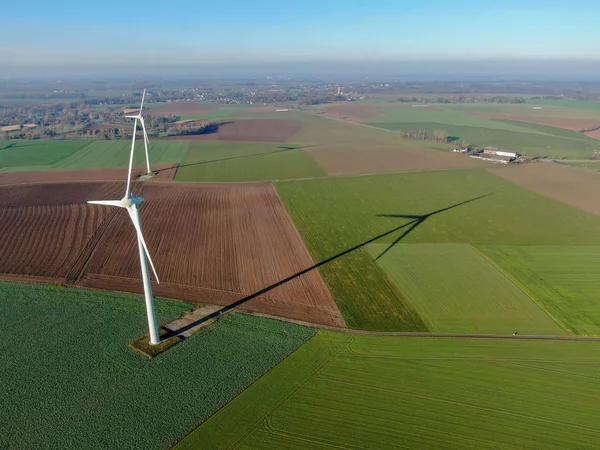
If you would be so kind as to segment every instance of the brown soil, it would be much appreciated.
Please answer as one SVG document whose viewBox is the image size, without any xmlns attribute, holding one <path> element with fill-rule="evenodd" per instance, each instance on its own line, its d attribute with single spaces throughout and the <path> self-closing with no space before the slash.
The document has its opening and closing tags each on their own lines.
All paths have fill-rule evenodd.
<svg viewBox="0 0 600 450">
<path fill-rule="evenodd" d="M 596 139 L 600 139 L 600 130 L 595 130 L 593 131 L 584 133 L 588 136 Z"/>
<path fill-rule="evenodd" d="M 532 163 L 528 164 L 517 165 L 488 170 L 494 174 L 538 193 L 589 212 L 600 215 L 600 204 L 597 198 L 597 193 L 600 189 L 600 174 L 589 171 L 579 170 L 558 164 L 546 163 Z"/>
<path fill-rule="evenodd" d="M 0 242 L 0 252 L 3 256 L 0 263 L 0 274 L 9 274 L 61 279 L 65 278 L 67 269 L 75 264 L 82 250 L 95 231 L 113 213 L 109 209 L 91 208 L 82 203 L 57 205 L 53 206 L 34 205 L 22 207 L 4 206 L 0 208 L 0 228 L 2 235 Z M 8 188 L 0 188 L 1 192 Z"/>
<path fill-rule="evenodd" d="M 268 183 L 238 184 L 205 184 L 135 183 L 133 192 L 147 199 L 142 208 L 144 233 L 161 281 L 154 286 L 156 295 L 192 301 L 227 305 L 272 285 L 314 264 L 295 227 L 289 218 L 272 185 Z M 7 278 L 31 277 L 36 280 L 54 279 L 83 286 L 142 293 L 137 245 L 133 228 L 125 211 L 83 203 L 90 199 L 109 199 L 122 197 L 122 183 L 60 183 L 0 187 L 0 229 L 5 238 L 0 241 L 0 274 Z M 242 309 L 335 326 L 346 326 L 318 270 L 313 270 L 240 305 Z"/>
<path fill-rule="evenodd" d="M 213 141 L 217 140 L 228 141 L 269 142 L 283 143 L 295 135 L 302 127 L 300 122 L 296 120 L 257 120 L 251 119 L 249 120 L 238 120 L 220 125 L 218 131 L 214 133 L 198 135 L 184 136 L 175 136 L 162 139 L 179 140 L 206 140 Z"/>
<path fill-rule="evenodd" d="M 353 103 L 346 104 L 342 104 L 329 107 L 323 115 L 334 118 L 346 120 L 352 122 L 367 122 L 369 118 L 380 116 L 384 116 L 385 114 L 377 112 L 376 107 L 371 106 L 369 105 Z"/>
<path fill-rule="evenodd" d="M 305 150 L 329 175 L 348 174 L 367 174 L 372 173 L 413 171 L 443 169 L 479 167 L 486 163 L 455 153 L 419 148 L 401 148 L 385 146 L 374 147 L 369 149 L 354 150 L 347 147 L 334 145 L 327 147 L 315 147 Z"/>
<path fill-rule="evenodd" d="M 127 173 L 127 168 L 124 167 L 120 168 L 96 169 L 63 170 L 59 171 L 20 172 L 8 173 L 0 173 L 0 185 L 24 183 L 41 183 L 71 181 L 125 181 Z M 152 179 L 159 181 L 168 181 L 173 180 L 176 174 L 178 165 L 177 163 L 156 165 L 151 168 L 159 173 Z M 137 166 L 132 169 L 132 178 L 134 179 L 139 175 L 146 171 L 145 166 Z"/>
<path fill-rule="evenodd" d="M 213 105 L 202 104 L 190 102 L 175 102 L 171 103 L 166 103 L 146 110 L 145 114 L 152 116 L 164 115 L 171 114 L 176 116 L 187 115 L 195 115 L 208 114 L 216 110 L 218 108 Z"/>
<path fill-rule="evenodd" d="M 488 118 L 502 119 L 526 122 L 552 126 L 576 131 L 593 128 L 600 125 L 600 124 L 597 120 L 585 119 L 560 118 L 548 117 L 529 116 L 513 114 L 503 114 L 481 113 L 473 113 L 476 115 Z"/>
</svg>

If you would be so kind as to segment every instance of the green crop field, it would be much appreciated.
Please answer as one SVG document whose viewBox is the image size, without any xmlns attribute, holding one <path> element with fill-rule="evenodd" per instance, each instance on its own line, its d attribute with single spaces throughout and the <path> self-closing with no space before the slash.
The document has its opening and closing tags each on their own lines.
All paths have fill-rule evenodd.
<svg viewBox="0 0 600 450">
<path fill-rule="evenodd" d="M 94 141 L 81 150 L 62 160 L 52 166 L 52 170 L 120 167 L 128 165 L 131 145 L 131 141 L 125 140 L 103 141 Z M 185 141 L 150 141 L 149 152 L 150 160 L 152 164 L 163 164 L 180 162 L 185 156 L 188 150 L 189 142 Z M 134 156 L 134 165 L 140 165 L 145 164 L 145 156 L 143 144 L 140 139 L 136 144 L 136 148 Z"/>
<path fill-rule="evenodd" d="M 597 342 L 419 338 L 358 336 L 320 332 L 315 337 L 179 443 L 175 450 L 203 448 L 277 449 L 326 448 L 506 448 L 542 448 L 547 449 L 596 448 L 600 434 L 600 419 L 597 412 L 600 395 L 596 387 L 600 366 Z"/>
<path fill-rule="evenodd" d="M 27 171 L 60 170 L 121 167 L 128 165 L 131 145 L 131 140 L 100 140 L 96 141 L 74 140 L 72 141 L 17 141 L 18 143 L 14 148 L 4 149 L 0 148 L 0 166 L 7 166 L 0 171 Z M 150 159 L 152 164 L 178 163 L 185 157 L 190 141 L 172 141 L 151 141 L 149 148 Z M 140 165 L 145 164 L 145 156 L 143 142 L 137 141 L 134 157 L 134 165 Z M 18 151 L 19 155 L 12 155 L 7 152 Z"/>
<path fill-rule="evenodd" d="M 399 106 L 393 106 L 395 107 L 379 108 L 387 115 L 371 118 L 370 122 L 388 128 L 384 124 L 422 123 L 434 123 L 438 124 L 438 129 L 441 125 L 454 126 L 465 126 L 478 128 L 502 130 L 516 132 L 531 132 L 518 124 L 510 124 L 497 121 L 483 117 L 457 111 L 438 111 L 425 109 L 421 107 Z"/>
<path fill-rule="evenodd" d="M 203 114 L 189 115 L 177 116 L 177 120 L 212 120 L 225 119 L 231 117 L 227 111 L 220 110 L 212 113 Z"/>
<path fill-rule="evenodd" d="M 472 247 L 464 244 L 402 244 L 391 247 L 387 244 L 372 244 L 367 247 L 371 254 L 383 268 L 388 276 L 415 308 L 433 332 L 490 333 L 510 334 L 516 331 L 523 334 L 537 334 L 541 335 L 564 334 L 563 330 L 541 309 L 539 305 L 483 256 Z"/>
<path fill-rule="evenodd" d="M 458 105 L 442 104 L 443 111 L 439 111 L 404 105 L 385 106 L 377 107 L 377 111 L 386 115 L 367 118 L 370 125 L 393 131 L 407 131 L 420 129 L 430 132 L 437 130 L 444 130 L 451 136 L 457 137 L 474 145 L 485 146 L 495 146 L 513 150 L 532 156 L 563 157 L 577 159 L 587 159 L 596 151 L 600 150 L 600 141 L 572 131 L 549 126 L 510 120 L 493 119 L 479 116 L 474 113 L 519 114 L 532 115 L 532 105 L 480 104 L 462 104 Z M 560 117 L 584 119 L 600 119 L 600 114 L 588 109 L 550 108 L 536 110 L 535 115 L 546 117 Z"/>
<path fill-rule="evenodd" d="M 3 168 L 13 168 L 21 166 L 48 166 L 56 163 L 72 155 L 88 145 L 91 141 L 75 140 L 14 140 L 10 141 L 0 142 L 0 171 Z"/>
<path fill-rule="evenodd" d="M 565 100 L 537 100 L 536 103 L 542 105 L 554 106 L 560 108 L 567 108 L 586 109 L 595 111 L 600 112 L 600 101 L 568 99 L 567 99 Z"/>
<path fill-rule="evenodd" d="M 537 301 L 554 319 L 570 332 L 581 335 L 600 335 L 600 281 L 598 277 L 600 270 L 600 247 L 594 246 L 481 246 L 480 249 Z"/>
<path fill-rule="evenodd" d="M 392 122 L 390 123 L 376 123 L 375 125 L 394 131 L 424 130 L 430 132 L 437 130 L 444 130 L 448 135 L 457 137 L 474 145 L 487 146 L 494 146 L 512 150 L 532 156 L 566 157 L 576 159 L 587 159 L 596 151 L 600 151 L 600 141 L 579 134 L 577 138 L 567 138 L 562 136 L 559 128 L 553 135 L 547 134 L 542 134 L 542 128 L 534 125 L 523 123 L 519 132 L 498 129 L 469 126 L 446 125 L 432 122 Z M 512 121 L 496 120 L 496 122 L 507 125 L 520 122 Z"/>
<path fill-rule="evenodd" d="M 0 286 L 0 348 L 3 354 L 0 372 L 2 387 L 0 394 L 0 448 L 168 448 L 315 334 L 312 329 L 272 320 L 240 315 L 229 316 L 156 358 L 148 360 L 127 348 L 127 344 L 146 331 L 147 324 L 143 296 L 2 282 Z M 187 304 L 156 299 L 159 322 L 164 323 L 191 309 Z"/>
<path fill-rule="evenodd" d="M 416 330 L 424 328 L 424 323 L 411 305 L 390 283 L 388 278 L 370 256 L 365 248 L 368 243 L 390 243 L 401 237 L 401 243 L 452 243 L 526 245 L 600 245 L 600 217 L 547 198 L 501 179 L 481 169 L 426 172 L 282 182 L 276 184 L 280 196 L 301 234 L 315 262 L 330 261 L 319 268 L 349 326 L 356 328 L 387 330 Z M 419 216 L 420 219 L 400 217 L 404 215 Z M 400 235 L 415 226 L 406 236 Z"/>
<path fill-rule="evenodd" d="M 326 174 L 308 154 L 293 145 L 237 142 L 192 142 L 186 156 L 182 161 L 176 177 L 176 181 L 212 181 L 216 182 L 229 181 L 256 181 L 325 176 Z"/>
<path fill-rule="evenodd" d="M 438 105 L 446 110 L 467 113 L 506 114 L 515 114 L 527 116 L 564 118 L 583 119 L 591 119 L 600 118 L 600 107 L 597 106 L 600 102 L 574 101 L 559 101 L 548 103 L 544 100 L 533 100 L 524 104 L 507 104 L 481 103 L 459 104 L 442 104 Z M 533 106 L 540 106 L 544 109 L 533 110 Z"/>
<path fill-rule="evenodd" d="M 515 124 L 519 124 L 536 132 L 543 133 L 547 135 L 570 139 L 580 140 L 592 145 L 600 143 L 598 140 L 579 132 L 551 126 L 533 123 L 499 119 L 495 119 L 498 121 Z"/>
</svg>

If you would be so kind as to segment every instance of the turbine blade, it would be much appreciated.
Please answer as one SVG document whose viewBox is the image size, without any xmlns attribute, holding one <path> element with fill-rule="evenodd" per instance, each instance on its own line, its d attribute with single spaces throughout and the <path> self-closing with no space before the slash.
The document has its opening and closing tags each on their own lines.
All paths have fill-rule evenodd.
<svg viewBox="0 0 600 450">
<path fill-rule="evenodd" d="M 146 91 L 146 89 L 144 89 L 141 103 L 139 115 L 141 116 L 142 111 L 145 97 Z"/>
<path fill-rule="evenodd" d="M 131 178 L 133 158 L 135 144 L 135 140 L 137 128 L 137 118 L 135 118 L 135 119 L 132 138 L 131 151 L 130 155 L 128 172 L 127 179 L 127 183 L 125 197 L 129 197 L 130 195 Z"/>
<path fill-rule="evenodd" d="M 121 200 L 100 200 L 98 201 L 89 201 L 86 203 L 93 204 L 103 205 L 110 206 L 117 206 L 122 207 Z"/>
<path fill-rule="evenodd" d="M 144 142 L 145 153 L 147 166 L 147 172 L 150 173 L 151 171 L 150 164 L 149 155 L 148 151 L 149 141 L 145 127 L 145 123 L 143 117 L 139 117 L 142 125 Z"/>
<path fill-rule="evenodd" d="M 160 282 L 149 252 L 143 236 L 139 219 L 137 207 L 134 205 L 126 207 L 137 233 L 138 239 L 142 246 L 158 283 Z"/>
</svg>

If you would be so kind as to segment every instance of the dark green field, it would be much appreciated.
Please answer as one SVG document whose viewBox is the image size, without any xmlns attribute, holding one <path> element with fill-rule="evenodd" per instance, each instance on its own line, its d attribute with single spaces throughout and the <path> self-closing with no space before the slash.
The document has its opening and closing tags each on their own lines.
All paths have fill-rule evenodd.
<svg viewBox="0 0 600 450">
<path fill-rule="evenodd" d="M 314 338 L 187 437 L 175 449 L 219 448 L 268 449 L 339 448 L 472 448 L 533 449 L 596 448 L 600 438 L 600 419 L 596 411 L 600 397 L 596 385 L 600 372 L 600 358 L 597 351 L 598 342 L 565 342 L 510 340 L 417 338 L 358 336 L 320 332 Z"/>
<path fill-rule="evenodd" d="M 143 296 L 2 282 L 0 288 L 2 311 L 0 318 L 0 345 L 3 355 L 0 371 L 2 390 L 0 394 L 0 448 L 168 448 L 313 335 L 313 330 L 283 322 L 238 315 L 229 316 L 153 360 L 148 360 L 127 348 L 127 344 L 147 331 Z M 189 304 L 157 300 L 158 322 L 165 323 L 192 309 Z"/>
</svg>

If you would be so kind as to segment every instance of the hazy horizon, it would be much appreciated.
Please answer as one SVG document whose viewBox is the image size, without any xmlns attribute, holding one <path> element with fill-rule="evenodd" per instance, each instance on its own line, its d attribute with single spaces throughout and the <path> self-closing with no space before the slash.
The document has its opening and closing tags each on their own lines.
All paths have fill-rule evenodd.
<svg viewBox="0 0 600 450">
<path fill-rule="evenodd" d="M 202 5 L 186 0 L 177 3 L 177 8 L 165 8 L 164 4 L 150 0 L 141 5 L 107 0 L 102 6 L 70 1 L 54 4 L 33 0 L 25 7 L 15 3 L 4 6 L 0 22 L 5 35 L 11 37 L 10 43 L 0 44 L 1 76 L 65 76 L 70 74 L 137 75 L 153 70 L 157 76 L 180 73 L 189 75 L 202 71 L 223 75 L 241 72 L 250 74 L 274 72 L 281 74 L 301 73 L 332 74 L 350 71 L 349 75 L 428 75 L 463 76 L 475 72 L 475 76 L 530 76 L 591 78 L 600 71 L 600 29 L 595 22 L 600 15 L 600 2 L 593 0 L 566 1 L 562 0 L 507 0 L 501 4 L 488 0 L 426 0 L 417 3 L 399 0 L 381 0 L 374 2 L 309 0 L 291 5 L 272 0 L 248 1 L 233 0 L 224 5 L 214 3 Z"/>
<path fill-rule="evenodd" d="M 476 60 L 370 61 L 264 61 L 253 63 L 232 62 L 228 63 L 184 64 L 179 63 L 163 64 L 143 62 L 128 65 L 124 64 L 35 65 L 4 67 L 0 74 L 0 78 L 29 78 L 33 79 L 48 78 L 120 78 L 131 77 L 151 79 L 164 78 L 220 78 L 231 79 L 247 77 L 251 78 L 276 77 L 304 78 L 312 76 L 325 78 L 346 79 L 370 78 L 395 79 L 453 80 L 460 79 L 529 80 L 551 80 L 600 81 L 600 60 L 593 61 L 571 60 L 525 60 L 509 59 L 499 60 Z"/>
</svg>

